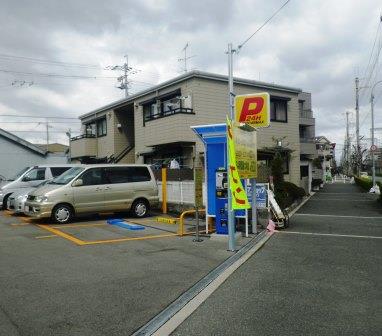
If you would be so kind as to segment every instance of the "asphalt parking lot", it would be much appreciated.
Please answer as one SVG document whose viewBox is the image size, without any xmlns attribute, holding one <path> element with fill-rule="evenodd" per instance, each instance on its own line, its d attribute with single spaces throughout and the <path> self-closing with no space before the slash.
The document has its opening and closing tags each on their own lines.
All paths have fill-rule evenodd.
<svg viewBox="0 0 382 336">
<path fill-rule="evenodd" d="M 381 315 L 382 289 L 381 283 L 382 271 L 382 208 L 374 195 L 363 193 L 354 185 L 346 185 L 332 184 L 317 193 L 292 217 L 290 228 L 275 233 L 263 248 L 254 255 L 229 278 L 174 331 L 173 335 L 320 335 L 324 336 L 333 335 L 381 335 L 382 331 Z"/>
<path fill-rule="evenodd" d="M 225 242 L 213 241 L 206 237 L 202 243 L 193 242 L 193 235 L 181 237 L 176 235 L 176 226 L 145 219 L 145 229 L 140 231 L 132 231 L 108 225 L 105 221 L 111 216 L 86 217 L 68 225 L 55 225 L 45 221 L 29 221 L 23 217 L 10 215 L 6 212 L 0 212 L 0 335 L 129 335 L 144 324 L 195 283 L 232 254 L 226 250 L 227 246 Z M 242 239 L 241 244 L 246 243 L 247 239 Z M 189 226 L 187 231 L 193 231 Z"/>
</svg>

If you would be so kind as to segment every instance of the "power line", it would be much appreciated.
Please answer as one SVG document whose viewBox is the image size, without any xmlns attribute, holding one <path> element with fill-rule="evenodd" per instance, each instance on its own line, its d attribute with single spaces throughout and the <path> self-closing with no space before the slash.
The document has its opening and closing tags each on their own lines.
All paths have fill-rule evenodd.
<svg viewBox="0 0 382 336">
<path fill-rule="evenodd" d="M 255 32 L 251 35 L 242 43 L 238 46 L 239 51 L 249 40 L 265 26 L 266 26 L 268 22 L 272 20 L 285 6 L 291 1 L 289 0 L 287 0 L 282 6 L 267 19 Z"/>
<path fill-rule="evenodd" d="M 23 115 L 5 114 L 0 114 L 0 117 L 17 117 L 30 118 L 47 119 L 69 119 L 80 120 L 76 117 L 67 117 L 49 116 L 37 116 Z"/>
<path fill-rule="evenodd" d="M 29 62 L 43 64 L 60 66 L 71 67 L 77 67 L 86 68 L 97 69 L 102 68 L 98 65 L 86 64 L 74 63 L 58 61 L 47 60 L 45 59 L 40 59 L 29 57 L 10 55 L 4 54 L 0 54 L 0 59 L 6 60 L 19 61 Z"/>
<path fill-rule="evenodd" d="M 115 79 L 115 77 L 107 76 L 96 76 L 76 75 L 69 75 L 50 73 L 42 73 L 26 72 L 16 71 L 10 70 L 0 69 L 0 72 L 7 73 L 36 76 L 47 77 L 67 78 L 84 79 Z"/>
</svg>

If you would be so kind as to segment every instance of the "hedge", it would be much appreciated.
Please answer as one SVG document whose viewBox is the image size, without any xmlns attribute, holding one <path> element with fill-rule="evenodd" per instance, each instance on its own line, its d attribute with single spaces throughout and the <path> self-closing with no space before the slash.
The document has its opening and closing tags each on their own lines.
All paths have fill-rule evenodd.
<svg viewBox="0 0 382 336">
<path fill-rule="evenodd" d="M 283 181 L 280 185 L 275 188 L 275 197 L 278 203 L 282 209 L 284 209 L 288 207 L 295 201 L 299 199 L 300 199 L 306 195 L 305 190 L 290 182 Z"/>
<path fill-rule="evenodd" d="M 369 178 L 355 177 L 354 176 L 355 183 L 363 189 L 363 190 L 368 191 L 372 188 L 372 182 Z"/>
</svg>

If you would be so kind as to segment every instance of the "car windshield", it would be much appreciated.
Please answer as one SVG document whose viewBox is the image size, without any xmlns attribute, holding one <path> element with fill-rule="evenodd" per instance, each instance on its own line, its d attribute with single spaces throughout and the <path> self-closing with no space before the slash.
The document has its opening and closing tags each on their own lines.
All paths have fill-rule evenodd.
<svg viewBox="0 0 382 336">
<path fill-rule="evenodd" d="M 15 175 L 11 178 L 7 179 L 8 181 L 12 181 L 16 180 L 21 176 L 27 171 L 31 168 L 30 167 L 26 167 L 20 171 Z"/>
<path fill-rule="evenodd" d="M 81 167 L 73 167 L 71 168 L 58 177 L 47 183 L 49 184 L 53 184 L 64 185 L 70 182 L 75 177 L 85 169 Z"/>
</svg>

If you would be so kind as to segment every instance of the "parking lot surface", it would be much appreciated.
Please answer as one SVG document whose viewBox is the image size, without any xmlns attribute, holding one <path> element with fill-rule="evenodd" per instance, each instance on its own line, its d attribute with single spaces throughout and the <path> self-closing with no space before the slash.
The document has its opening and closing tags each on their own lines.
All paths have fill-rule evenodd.
<svg viewBox="0 0 382 336">
<path fill-rule="evenodd" d="M 228 244 L 203 237 L 204 241 L 200 243 L 193 242 L 193 236 L 179 237 L 175 235 L 176 227 L 170 224 L 157 223 L 153 220 L 146 219 L 144 231 L 132 231 L 108 225 L 105 221 L 111 216 L 101 216 L 94 218 L 83 218 L 71 224 L 63 225 L 55 225 L 45 221 L 29 221 L 22 217 L 10 215 L 6 212 L 0 212 L 0 335 L 129 335 L 144 324 L 195 283 L 232 254 L 226 250 Z M 99 242 L 92 244 L 81 244 L 80 242 Z M 245 238 L 240 243 L 245 244 Z"/>
<path fill-rule="evenodd" d="M 382 276 L 382 208 L 377 202 L 375 196 L 362 193 L 354 185 L 325 185 L 324 190 L 317 193 L 292 217 L 290 228 L 275 233 L 265 246 L 245 263 L 192 314 L 174 331 L 173 335 L 303 335 L 382 335 L 382 329 L 382 289 L 380 280 Z"/>
</svg>

